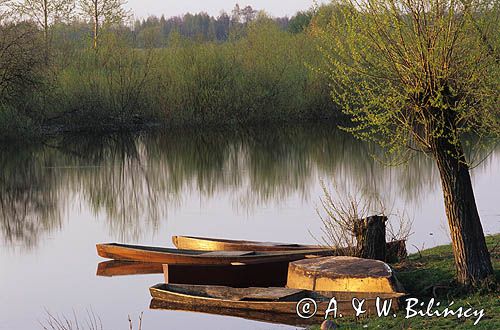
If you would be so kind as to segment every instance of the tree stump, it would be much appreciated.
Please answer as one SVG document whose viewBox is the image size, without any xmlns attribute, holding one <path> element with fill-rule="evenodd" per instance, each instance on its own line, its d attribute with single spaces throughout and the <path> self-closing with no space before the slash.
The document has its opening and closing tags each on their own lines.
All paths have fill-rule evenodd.
<svg viewBox="0 0 500 330">
<path fill-rule="evenodd" d="M 386 261 L 386 226 L 387 216 L 380 216 L 376 215 L 361 219 L 355 225 L 353 230 L 357 240 L 357 251 L 359 257 L 367 259 L 373 259 L 382 261 Z"/>
<path fill-rule="evenodd" d="M 396 263 L 406 259 L 408 255 L 406 247 L 406 240 L 394 240 L 396 241 L 387 242 L 386 247 L 386 262 L 391 263 Z"/>
</svg>

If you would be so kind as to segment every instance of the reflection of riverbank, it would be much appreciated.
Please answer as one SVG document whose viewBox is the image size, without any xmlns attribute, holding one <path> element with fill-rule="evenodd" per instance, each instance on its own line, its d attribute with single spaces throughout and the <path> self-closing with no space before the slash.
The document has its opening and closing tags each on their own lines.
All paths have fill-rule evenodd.
<svg viewBox="0 0 500 330">
<path fill-rule="evenodd" d="M 44 234 L 59 230 L 70 205 L 80 205 L 91 210 L 93 214 L 104 214 L 110 232 L 117 233 L 124 240 L 139 240 L 144 234 L 155 230 L 172 209 L 184 207 L 186 196 L 198 194 L 205 199 L 218 198 L 222 193 L 231 196 L 231 203 L 225 207 L 249 210 L 269 202 L 278 205 L 295 193 L 303 198 L 316 200 L 321 193 L 315 190 L 320 179 L 335 181 L 339 185 L 356 190 L 361 189 L 369 195 L 379 194 L 390 202 L 396 199 L 416 203 L 439 186 L 438 176 L 430 160 L 425 157 L 415 157 L 406 165 L 396 168 L 385 167 L 370 157 L 376 150 L 331 126 L 323 125 L 305 125 L 300 127 L 268 127 L 231 131 L 217 130 L 209 132 L 189 131 L 176 131 L 133 136 L 127 135 L 65 137 L 34 146 L 0 149 L 0 164 L 3 170 L 0 176 L 0 229 L 3 240 L 10 246 L 19 245 L 32 248 Z M 493 165 L 491 160 L 472 172 L 476 177 Z M 498 160 L 498 148 L 492 159 Z"/>
</svg>

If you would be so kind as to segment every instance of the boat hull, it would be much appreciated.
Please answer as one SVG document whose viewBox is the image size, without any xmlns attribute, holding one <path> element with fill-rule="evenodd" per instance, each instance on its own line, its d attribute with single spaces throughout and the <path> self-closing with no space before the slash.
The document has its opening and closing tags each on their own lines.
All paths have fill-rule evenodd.
<svg viewBox="0 0 500 330">
<path fill-rule="evenodd" d="M 153 247 L 112 243 L 106 244 L 97 244 L 96 247 L 98 255 L 104 258 L 126 261 L 135 261 L 153 263 L 169 264 L 200 265 L 219 265 L 248 264 L 293 261 L 311 257 L 330 255 L 332 251 L 324 250 L 309 250 L 274 252 L 233 251 L 216 251 L 210 252 L 174 249 L 158 247 Z"/>
<path fill-rule="evenodd" d="M 341 255 L 350 255 L 350 249 L 344 248 L 336 248 L 333 254 L 333 248 L 317 245 L 307 245 L 288 243 L 265 242 L 242 240 L 236 240 L 188 236 L 172 236 L 172 243 L 179 249 L 183 249 L 201 251 L 265 251 L 269 252 L 286 251 L 294 251 L 312 249 L 318 250 L 321 249 L 332 251 L 332 254 Z M 396 262 L 403 259 L 407 256 L 405 240 L 386 242 L 387 258 L 387 262 Z"/>
<path fill-rule="evenodd" d="M 357 313 L 353 307 L 353 299 L 365 300 L 364 307 L 366 311 L 365 315 L 373 315 L 376 311 L 376 304 L 377 298 L 391 301 L 391 309 L 396 311 L 399 307 L 399 300 L 405 294 L 396 293 L 392 294 L 376 293 L 336 292 L 322 292 L 281 288 L 234 288 L 217 286 L 165 284 L 161 283 L 150 288 L 150 293 L 153 299 L 173 303 L 196 306 L 203 306 L 207 308 L 230 309 L 261 311 L 272 313 L 290 314 L 297 315 L 297 305 L 302 299 L 307 298 L 315 300 L 317 308 L 315 316 L 324 315 L 330 304 L 331 299 L 335 298 L 338 313 L 344 316 L 353 316 Z M 273 300 L 266 297 L 272 294 L 275 290 L 284 297 Z M 265 296 L 261 301 L 258 296 Z"/>
</svg>

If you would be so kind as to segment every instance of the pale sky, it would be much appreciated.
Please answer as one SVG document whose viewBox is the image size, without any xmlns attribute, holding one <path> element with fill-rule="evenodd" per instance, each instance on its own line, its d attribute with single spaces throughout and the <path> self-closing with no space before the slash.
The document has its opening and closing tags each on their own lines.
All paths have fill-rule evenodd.
<svg viewBox="0 0 500 330">
<path fill-rule="evenodd" d="M 299 10 L 305 10 L 313 5 L 314 0 L 252 0 L 247 0 L 243 1 L 235 0 L 205 0 L 201 1 L 193 0 L 128 0 L 127 6 L 132 10 L 135 17 L 140 18 L 152 15 L 160 16 L 163 14 L 167 17 L 181 15 L 188 12 L 197 13 L 202 11 L 212 15 L 217 16 L 222 9 L 229 13 L 237 2 L 242 7 L 250 5 L 255 9 L 264 10 L 273 16 L 291 16 Z M 328 1 L 316 1 L 319 3 Z"/>
</svg>

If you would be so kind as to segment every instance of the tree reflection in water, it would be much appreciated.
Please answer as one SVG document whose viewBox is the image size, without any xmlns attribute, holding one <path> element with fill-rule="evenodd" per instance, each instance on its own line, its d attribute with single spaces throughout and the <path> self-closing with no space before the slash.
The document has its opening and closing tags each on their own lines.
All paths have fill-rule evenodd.
<svg viewBox="0 0 500 330">
<path fill-rule="evenodd" d="M 378 195 L 387 199 L 399 198 L 417 203 L 422 196 L 439 187 L 438 177 L 432 162 L 422 155 L 412 158 L 406 165 L 396 168 L 388 167 L 374 160 L 372 155 L 381 156 L 378 150 L 367 144 L 354 139 L 348 134 L 337 130 L 333 125 L 312 125 L 265 127 L 236 130 L 170 130 L 161 133 L 139 134 L 114 134 L 106 136 L 67 136 L 36 145 L 0 148 L 0 229 L 3 240 L 7 246 L 34 247 L 42 236 L 61 228 L 66 210 L 76 202 L 90 208 L 94 215 L 104 212 L 110 231 L 120 233 L 122 240 L 139 240 L 142 235 L 153 230 L 167 217 L 169 209 L 180 206 L 185 195 L 196 192 L 205 198 L 211 198 L 220 193 L 230 193 L 235 207 L 251 209 L 256 206 L 271 202 L 280 203 L 292 194 L 298 194 L 303 198 L 319 198 L 319 196 L 309 196 L 312 188 L 318 185 L 319 180 L 334 181 L 341 186 L 354 188 L 368 195 Z"/>
</svg>

